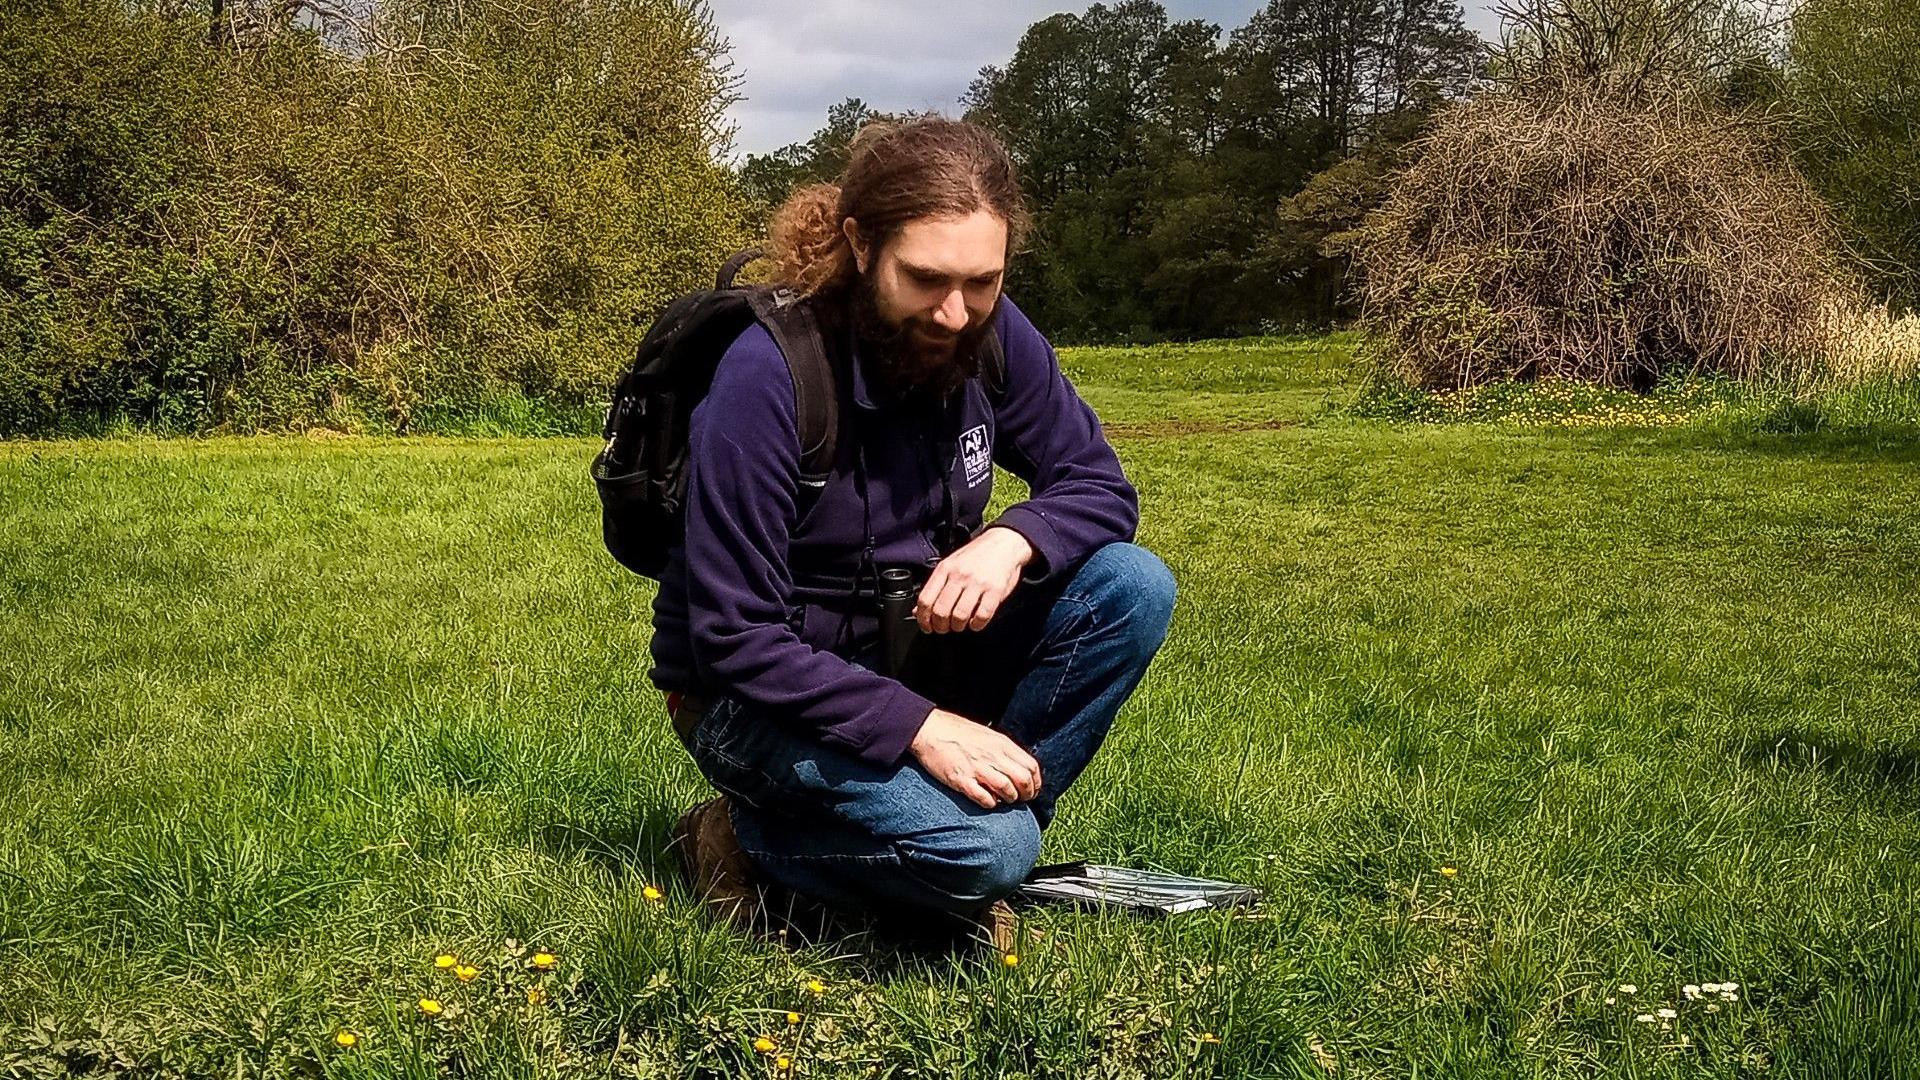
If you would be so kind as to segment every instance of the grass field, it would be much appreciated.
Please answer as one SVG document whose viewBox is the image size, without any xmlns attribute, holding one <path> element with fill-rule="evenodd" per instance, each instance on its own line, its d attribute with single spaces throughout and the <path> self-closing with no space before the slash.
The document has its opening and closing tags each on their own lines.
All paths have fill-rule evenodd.
<svg viewBox="0 0 1920 1080">
<path fill-rule="evenodd" d="M 1020 963 L 913 958 L 861 947 L 790 952 L 715 929 L 691 904 L 661 850 L 675 814 L 704 793 L 645 679 L 649 590 L 600 550 L 587 440 L 277 439 L 0 444 L 0 1076 L 766 1076 L 922 1076 L 1552 1076 L 1881 1077 L 1920 1074 L 1920 504 L 1920 439 L 1723 423 L 1399 424 L 1354 417 L 1344 339 L 1068 353 L 1143 496 L 1142 539 L 1174 568 L 1182 593 L 1169 644 L 1047 837 L 1046 859 L 1080 856 L 1256 882 L 1270 895 L 1258 920 L 1199 913 L 1160 923 L 1048 911 Z M 470 982 L 433 966 L 443 952 L 476 969 Z"/>
</svg>

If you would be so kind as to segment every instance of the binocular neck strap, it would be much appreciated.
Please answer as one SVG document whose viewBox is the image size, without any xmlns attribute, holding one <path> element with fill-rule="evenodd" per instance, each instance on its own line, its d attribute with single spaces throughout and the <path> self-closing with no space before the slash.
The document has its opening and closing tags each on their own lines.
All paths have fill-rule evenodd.
<svg viewBox="0 0 1920 1080">
<path fill-rule="evenodd" d="M 837 645 L 847 642 L 850 638 L 853 613 L 857 609 L 862 582 L 870 579 L 876 596 L 879 589 L 879 575 L 876 556 L 876 545 L 871 522 L 871 508 L 863 443 L 856 433 L 854 440 L 855 454 L 853 478 L 862 506 L 864 548 L 853 578 L 852 589 L 835 636 Z"/>
</svg>

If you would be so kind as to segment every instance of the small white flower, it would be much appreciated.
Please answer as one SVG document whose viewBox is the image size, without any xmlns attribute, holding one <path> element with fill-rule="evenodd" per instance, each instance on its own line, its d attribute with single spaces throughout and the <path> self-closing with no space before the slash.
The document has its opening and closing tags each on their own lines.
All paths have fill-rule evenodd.
<svg viewBox="0 0 1920 1080">
<path fill-rule="evenodd" d="M 1653 1023 L 1656 1018 L 1653 1014 L 1647 1013 L 1642 1013 L 1635 1017 L 1636 1021 L 1642 1023 Z"/>
<path fill-rule="evenodd" d="M 1722 988 L 1721 984 L 1712 982 L 1700 984 L 1699 989 L 1706 993 L 1718 993 Z"/>
<path fill-rule="evenodd" d="M 1608 1005 L 1614 1005 L 1618 1001 L 1616 997 L 1609 995 L 1604 999 L 1604 1003 Z"/>
<path fill-rule="evenodd" d="M 1733 992 L 1739 990 L 1740 984 L 1736 982 L 1726 982 L 1719 985 L 1720 989 L 1725 992 Z"/>
<path fill-rule="evenodd" d="M 1693 1000 L 1698 998 L 1701 994 L 1701 986 L 1694 984 L 1688 984 L 1682 987 L 1683 993 L 1688 1000 Z"/>
<path fill-rule="evenodd" d="M 1657 1010 L 1657 1015 L 1663 1019 L 1674 1019 L 1677 1015 L 1676 1009 L 1668 1008 L 1661 1008 Z"/>
<path fill-rule="evenodd" d="M 1706 1006 L 1706 1011 L 1710 1013 L 1715 1013 L 1720 1011 L 1720 1006 L 1716 1003 L 1708 1003 Z"/>
<path fill-rule="evenodd" d="M 1721 1000 L 1730 1002 L 1737 1000 L 1737 994 L 1729 990 L 1720 992 L 1719 996 Z"/>
<path fill-rule="evenodd" d="M 1618 989 L 1621 994 L 1630 995 L 1637 993 L 1638 988 L 1635 984 L 1624 983 L 1619 985 Z"/>
</svg>

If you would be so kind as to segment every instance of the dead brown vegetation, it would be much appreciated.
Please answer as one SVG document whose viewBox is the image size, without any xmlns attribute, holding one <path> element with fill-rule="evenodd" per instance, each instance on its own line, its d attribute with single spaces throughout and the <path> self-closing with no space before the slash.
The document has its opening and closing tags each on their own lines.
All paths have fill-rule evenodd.
<svg viewBox="0 0 1920 1080">
<path fill-rule="evenodd" d="M 1825 208 L 1810 188 L 1752 124 L 1720 111 L 1682 90 L 1621 95 L 1596 92 L 1569 81 L 1561 89 L 1490 92 L 1442 112 L 1410 167 L 1363 230 L 1358 249 L 1364 317 L 1378 359 L 1394 375 L 1425 388 L 1462 387 L 1507 378 L 1565 377 L 1620 387 L 1646 387 L 1672 371 L 1709 371 L 1744 377 L 1818 362 L 1834 309 L 1860 307 Z"/>
</svg>

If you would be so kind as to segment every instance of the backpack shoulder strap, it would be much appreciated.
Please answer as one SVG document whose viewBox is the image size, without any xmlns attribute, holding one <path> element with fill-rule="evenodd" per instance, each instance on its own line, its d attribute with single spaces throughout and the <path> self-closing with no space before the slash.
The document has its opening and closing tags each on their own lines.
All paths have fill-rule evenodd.
<svg viewBox="0 0 1920 1080">
<path fill-rule="evenodd" d="M 796 418 L 800 442 L 802 484 L 815 488 L 823 487 L 831 471 L 837 450 L 839 419 L 839 403 L 837 382 L 819 321 L 811 305 L 790 289 L 782 287 L 756 287 L 748 290 L 748 301 L 757 320 L 769 330 L 787 361 L 795 389 Z"/>
<path fill-rule="evenodd" d="M 985 335 L 982 342 L 979 369 L 979 377 L 991 403 L 997 406 L 1004 401 L 1007 391 L 1007 362 L 1000 335 L 1000 328 L 996 326 L 993 330 Z"/>
</svg>

